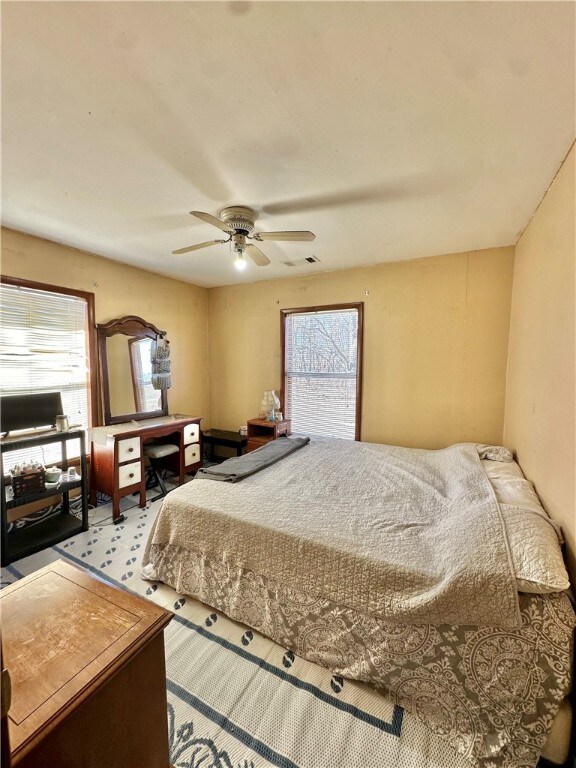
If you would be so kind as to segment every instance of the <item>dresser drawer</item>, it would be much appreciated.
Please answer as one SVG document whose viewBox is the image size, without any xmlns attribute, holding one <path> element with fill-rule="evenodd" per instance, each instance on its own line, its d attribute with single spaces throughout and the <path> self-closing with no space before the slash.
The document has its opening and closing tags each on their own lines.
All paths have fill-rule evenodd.
<svg viewBox="0 0 576 768">
<path fill-rule="evenodd" d="M 183 437 L 184 445 L 189 445 L 190 443 L 199 442 L 200 429 L 198 423 L 192 423 L 184 426 L 183 433 Z"/>
<path fill-rule="evenodd" d="M 196 463 L 200 461 L 200 445 L 197 443 L 185 447 L 185 461 L 184 459 L 185 466 L 189 466 Z"/>
<path fill-rule="evenodd" d="M 259 437 L 257 438 L 249 438 L 247 444 L 246 452 L 250 452 L 257 449 L 262 447 L 274 439 L 271 437 Z"/>
<path fill-rule="evenodd" d="M 118 463 L 122 463 L 128 461 L 140 458 L 140 437 L 132 437 L 134 438 L 123 439 L 118 441 Z"/>
<path fill-rule="evenodd" d="M 137 461 L 127 464 L 118 467 L 118 487 L 122 488 L 139 483 L 141 479 L 141 461 Z"/>
</svg>

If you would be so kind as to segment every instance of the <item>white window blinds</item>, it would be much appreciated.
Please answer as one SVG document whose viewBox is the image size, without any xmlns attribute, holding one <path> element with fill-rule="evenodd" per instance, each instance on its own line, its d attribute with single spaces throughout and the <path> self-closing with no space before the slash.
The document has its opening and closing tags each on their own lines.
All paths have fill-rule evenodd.
<svg viewBox="0 0 576 768">
<path fill-rule="evenodd" d="M 322 311 L 291 311 L 284 316 L 284 408 L 287 417 L 291 419 L 291 428 L 294 433 L 354 439 L 357 433 L 357 405 L 359 394 L 359 308 L 355 307 Z"/>
<path fill-rule="evenodd" d="M 82 297 L 2 283 L 0 287 L 0 355 L 1 373 L 0 390 L 3 395 L 28 394 L 52 391 L 60 391 L 62 396 L 63 413 L 67 415 L 71 424 L 87 429 L 89 425 L 89 385 L 87 303 Z M 59 449 L 55 446 L 47 446 L 42 449 L 38 448 L 10 453 L 11 463 L 19 463 L 26 459 L 36 459 L 47 464 L 59 460 Z M 68 445 L 69 456 L 79 455 L 79 445 L 71 441 Z"/>
</svg>

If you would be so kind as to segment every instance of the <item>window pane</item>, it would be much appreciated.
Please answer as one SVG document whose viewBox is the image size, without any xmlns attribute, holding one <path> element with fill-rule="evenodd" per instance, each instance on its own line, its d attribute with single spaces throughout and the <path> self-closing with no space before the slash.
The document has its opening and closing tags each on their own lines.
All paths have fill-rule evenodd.
<svg viewBox="0 0 576 768">
<path fill-rule="evenodd" d="M 0 363 L 2 370 L 0 392 L 4 395 L 27 394 L 60 390 L 62 397 L 63 411 L 69 418 L 70 424 L 88 428 L 89 415 L 87 323 L 87 302 L 83 298 L 47 291 L 4 284 L 0 285 Z M 49 464 L 61 460 L 58 445 L 10 452 L 10 465 L 33 459 Z M 68 445 L 69 457 L 79 456 L 79 441 L 71 441 Z"/>
<path fill-rule="evenodd" d="M 292 431 L 316 435 L 354 439 L 356 435 L 356 408 L 358 392 L 358 308 L 311 312 L 294 312 L 285 316 L 285 409 L 287 417 L 291 419 Z"/>
<path fill-rule="evenodd" d="M 161 393 L 153 388 L 152 383 L 152 340 L 148 338 L 135 342 L 137 362 L 136 367 L 136 384 L 138 391 L 138 410 L 147 411 L 151 411 L 162 408 L 161 399 Z"/>
</svg>

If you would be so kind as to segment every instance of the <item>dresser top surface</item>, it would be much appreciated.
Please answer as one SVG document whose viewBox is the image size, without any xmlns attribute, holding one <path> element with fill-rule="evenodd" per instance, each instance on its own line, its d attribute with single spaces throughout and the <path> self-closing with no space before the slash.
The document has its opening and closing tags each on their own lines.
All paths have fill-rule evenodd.
<svg viewBox="0 0 576 768">
<path fill-rule="evenodd" d="M 290 419 L 284 419 L 280 421 L 275 420 L 273 421 L 266 419 L 256 418 L 247 420 L 247 424 L 259 426 L 272 428 L 278 426 L 282 426 L 291 424 Z"/>
<path fill-rule="evenodd" d="M 176 427 L 191 422 L 200 422 L 201 417 L 197 417 L 180 414 L 174 414 L 166 416 L 153 418 L 142 420 L 133 420 L 117 424 L 95 427 L 89 430 L 89 435 L 91 440 L 97 442 L 105 442 L 108 437 L 113 437 L 130 433 L 145 433 L 159 428 L 173 425 Z"/>
<path fill-rule="evenodd" d="M 2 611 L 4 664 L 8 668 L 12 682 L 12 702 L 9 712 L 10 734 L 13 751 L 26 746 L 34 741 L 40 731 L 55 725 L 79 699 L 88 695 L 111 675 L 135 652 L 159 632 L 170 620 L 173 614 L 154 603 L 104 583 L 82 569 L 63 561 L 57 561 L 8 587 L 0 593 Z"/>
</svg>

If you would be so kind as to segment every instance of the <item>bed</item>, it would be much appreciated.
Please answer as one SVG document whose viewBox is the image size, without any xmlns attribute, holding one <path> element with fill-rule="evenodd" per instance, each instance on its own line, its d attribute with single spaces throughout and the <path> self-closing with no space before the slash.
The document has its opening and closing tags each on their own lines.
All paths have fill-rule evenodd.
<svg viewBox="0 0 576 768">
<path fill-rule="evenodd" d="M 167 583 L 263 633 L 290 650 L 345 677 L 371 683 L 447 741 L 473 765 L 494 768 L 527 768 L 537 763 L 558 708 L 571 688 L 575 615 L 566 591 L 569 584 L 560 549 L 560 532 L 544 512 L 533 489 L 505 449 L 466 443 L 435 451 L 313 438 L 307 445 L 238 483 L 197 479 L 167 495 L 149 538 L 143 561 L 143 577 Z"/>
</svg>

